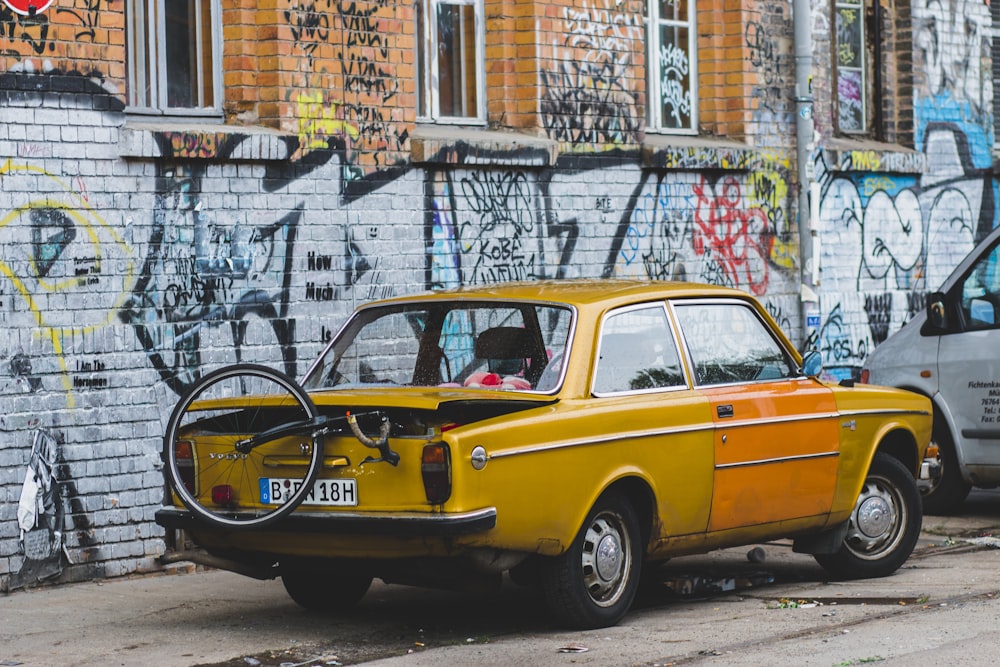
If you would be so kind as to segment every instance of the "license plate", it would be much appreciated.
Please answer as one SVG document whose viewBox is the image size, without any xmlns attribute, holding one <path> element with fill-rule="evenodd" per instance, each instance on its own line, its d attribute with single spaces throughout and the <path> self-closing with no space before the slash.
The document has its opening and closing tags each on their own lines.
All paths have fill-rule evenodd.
<svg viewBox="0 0 1000 667">
<path fill-rule="evenodd" d="M 357 494 L 357 485 L 355 479 L 319 479 L 314 482 L 311 493 L 307 495 L 302 504 L 318 506 L 354 506 L 358 505 Z M 283 504 L 301 484 L 301 480 L 277 478 L 260 478 L 260 499 L 262 504 Z"/>
</svg>

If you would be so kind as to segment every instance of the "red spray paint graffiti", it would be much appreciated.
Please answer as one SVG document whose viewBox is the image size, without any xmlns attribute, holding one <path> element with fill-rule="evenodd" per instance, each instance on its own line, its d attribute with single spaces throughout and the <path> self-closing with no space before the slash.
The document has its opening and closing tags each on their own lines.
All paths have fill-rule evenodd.
<svg viewBox="0 0 1000 667">
<path fill-rule="evenodd" d="M 745 288 L 757 295 L 766 293 L 769 275 L 768 260 L 774 239 L 765 212 L 756 208 L 747 208 L 739 182 L 732 176 L 727 176 L 714 187 L 704 177 L 693 187 L 696 198 L 695 213 L 696 226 L 693 242 L 695 252 L 699 255 L 708 255 L 719 264 L 721 270 L 733 285 Z"/>
</svg>

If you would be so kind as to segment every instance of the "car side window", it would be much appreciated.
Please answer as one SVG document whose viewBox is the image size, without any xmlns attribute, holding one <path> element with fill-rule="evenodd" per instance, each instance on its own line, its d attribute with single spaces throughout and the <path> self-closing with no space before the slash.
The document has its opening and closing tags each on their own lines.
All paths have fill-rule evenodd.
<svg viewBox="0 0 1000 667">
<path fill-rule="evenodd" d="M 1000 246 L 996 246 L 984 256 L 979 259 L 961 285 L 961 308 L 966 327 L 970 329 L 987 329 L 1000 327 L 1000 265 Z"/>
<path fill-rule="evenodd" d="M 593 394 L 604 394 L 685 386 L 678 355 L 665 310 L 662 305 L 616 311 L 606 318 L 601 329 L 596 370 L 593 386 Z"/>
<path fill-rule="evenodd" d="M 735 302 L 715 303 L 697 302 L 688 304 L 678 303 L 674 307 L 695 372 L 697 385 L 707 385 L 771 380 L 795 376 L 795 370 L 784 350 L 771 334 L 765 324 L 748 306 Z"/>
</svg>

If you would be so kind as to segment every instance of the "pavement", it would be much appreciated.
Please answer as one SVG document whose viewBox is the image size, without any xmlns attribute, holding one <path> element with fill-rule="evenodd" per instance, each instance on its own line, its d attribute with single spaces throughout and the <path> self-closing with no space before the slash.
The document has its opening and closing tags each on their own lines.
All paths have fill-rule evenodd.
<svg viewBox="0 0 1000 667">
<path fill-rule="evenodd" d="M 896 575 L 878 580 L 827 582 L 813 560 L 780 544 L 762 545 L 774 583 L 758 586 L 744 583 L 727 592 L 674 598 L 660 597 L 636 607 L 619 626 L 591 632 L 565 632 L 549 629 L 529 596 L 516 586 L 492 598 L 376 584 L 349 619 L 307 613 L 291 603 L 279 581 L 258 581 L 227 572 L 180 565 L 156 575 L 33 588 L 0 596 L 0 667 L 144 665 L 188 667 L 195 665 L 314 667 L 363 663 L 380 667 L 556 665 L 768 665 L 777 663 L 802 665 L 976 665 L 993 663 L 1000 638 L 1000 522 L 1000 492 L 977 493 L 961 517 L 926 517 L 918 551 Z M 673 581 L 746 582 L 765 565 L 748 561 L 745 548 L 670 561 Z"/>
</svg>

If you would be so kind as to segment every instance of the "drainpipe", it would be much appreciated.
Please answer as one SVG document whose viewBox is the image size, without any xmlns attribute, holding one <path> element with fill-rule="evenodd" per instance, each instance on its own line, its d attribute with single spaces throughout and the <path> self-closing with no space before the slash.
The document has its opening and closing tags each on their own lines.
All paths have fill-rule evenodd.
<svg viewBox="0 0 1000 667">
<path fill-rule="evenodd" d="M 814 252 L 818 241 L 816 234 L 819 208 L 819 187 L 812 180 L 813 166 L 811 160 L 814 130 L 813 117 L 813 101 L 811 85 L 812 66 L 811 15 L 810 0 L 792 0 L 794 34 L 796 125 L 796 142 L 798 177 L 798 208 L 797 225 L 799 236 L 800 282 L 800 300 L 803 329 L 803 343 L 819 330 L 819 299 L 815 289 L 818 285 L 818 253 Z"/>
</svg>

